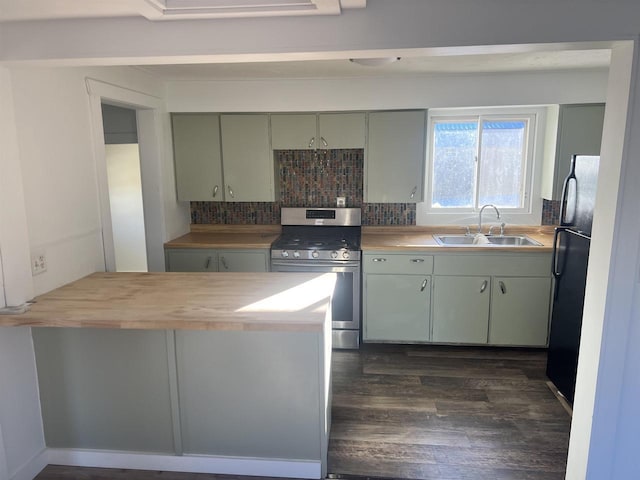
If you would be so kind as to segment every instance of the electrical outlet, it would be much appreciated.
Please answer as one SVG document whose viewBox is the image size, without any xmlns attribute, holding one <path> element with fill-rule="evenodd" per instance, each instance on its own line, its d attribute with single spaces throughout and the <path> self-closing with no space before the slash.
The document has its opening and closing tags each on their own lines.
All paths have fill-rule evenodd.
<svg viewBox="0 0 640 480">
<path fill-rule="evenodd" d="M 47 264 L 46 257 L 44 252 L 39 252 L 31 255 L 31 267 L 33 276 L 43 273 L 47 271 Z"/>
</svg>

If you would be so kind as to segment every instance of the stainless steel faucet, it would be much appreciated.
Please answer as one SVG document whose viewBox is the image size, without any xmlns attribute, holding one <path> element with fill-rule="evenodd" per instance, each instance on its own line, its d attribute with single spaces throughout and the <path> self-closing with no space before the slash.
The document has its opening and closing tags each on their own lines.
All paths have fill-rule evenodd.
<svg viewBox="0 0 640 480">
<path fill-rule="evenodd" d="M 484 209 L 488 207 L 492 207 L 495 211 L 497 216 L 497 219 L 500 219 L 500 213 L 498 209 L 495 205 L 491 204 L 487 204 L 482 206 L 479 213 L 478 232 L 478 233 L 482 233 L 482 216 Z"/>
</svg>

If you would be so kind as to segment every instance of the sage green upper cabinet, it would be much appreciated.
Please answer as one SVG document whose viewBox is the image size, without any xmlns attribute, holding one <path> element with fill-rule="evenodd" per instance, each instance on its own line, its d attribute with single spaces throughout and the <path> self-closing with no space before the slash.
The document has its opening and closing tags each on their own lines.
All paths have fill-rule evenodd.
<svg viewBox="0 0 640 480">
<path fill-rule="evenodd" d="M 600 155 L 601 143 L 605 108 L 605 104 L 580 104 L 576 105 L 560 105 L 556 154 L 555 175 L 553 199 L 561 200 L 563 182 L 569 172 L 571 158 L 573 154 L 592 155 Z"/>
<path fill-rule="evenodd" d="M 368 119 L 368 133 L 365 160 L 365 201 L 371 203 L 415 203 L 423 200 L 423 192 L 425 157 L 425 123 L 426 113 L 423 109 L 416 111 L 391 111 L 370 113 Z"/>
<path fill-rule="evenodd" d="M 223 186 L 219 115 L 215 114 L 172 114 L 173 140 L 177 195 L 179 201 L 224 201 Z"/>
<path fill-rule="evenodd" d="M 271 114 L 272 146 L 273 150 L 292 149 L 338 149 L 365 148 L 365 113 L 322 113 L 320 114 Z"/>
<path fill-rule="evenodd" d="M 316 114 L 312 113 L 310 114 L 271 114 L 272 144 L 272 149 L 277 150 L 293 149 L 297 150 L 308 149 L 314 149 L 315 139 L 317 135 L 317 121 Z"/>
<path fill-rule="evenodd" d="M 317 148 L 324 149 L 340 149 L 361 148 L 365 147 L 365 113 L 327 113 L 318 115 L 319 145 L 317 138 L 316 141 Z"/>
<path fill-rule="evenodd" d="M 232 202 L 271 202 L 275 201 L 274 164 L 270 149 L 269 118 L 268 114 L 224 114 L 220 116 L 221 126 L 222 150 L 225 184 L 225 200 Z"/>
</svg>

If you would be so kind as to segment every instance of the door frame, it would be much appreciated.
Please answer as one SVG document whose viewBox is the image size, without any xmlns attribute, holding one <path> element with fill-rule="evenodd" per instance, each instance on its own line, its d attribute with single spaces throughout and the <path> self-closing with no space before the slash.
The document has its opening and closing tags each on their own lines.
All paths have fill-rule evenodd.
<svg viewBox="0 0 640 480">
<path fill-rule="evenodd" d="M 96 169 L 96 178 L 98 190 L 103 251 L 106 271 L 116 271 L 112 221 L 110 208 L 102 110 L 102 102 L 136 110 L 143 201 L 144 223 L 148 271 L 164 271 L 163 245 L 165 238 L 165 221 L 163 211 L 162 165 L 163 151 L 161 139 L 163 129 L 162 114 L 164 110 L 162 98 L 86 77 L 86 86 L 89 97 L 92 139 Z"/>
</svg>

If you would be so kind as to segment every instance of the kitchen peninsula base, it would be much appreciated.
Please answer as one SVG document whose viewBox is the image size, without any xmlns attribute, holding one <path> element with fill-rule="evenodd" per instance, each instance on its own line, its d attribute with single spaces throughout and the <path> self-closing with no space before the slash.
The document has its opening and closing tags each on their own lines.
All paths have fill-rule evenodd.
<svg viewBox="0 0 640 480">
<path fill-rule="evenodd" d="M 330 390 L 331 333 L 328 307 L 334 279 L 332 275 L 268 273 L 251 275 L 252 292 L 217 297 L 216 285 L 242 284 L 241 277 L 248 274 L 96 274 L 39 298 L 32 311 L 20 317 L 25 325 L 42 325 L 46 328 L 33 328 L 47 455 L 52 464 L 300 478 L 323 478 L 325 474 L 330 416 Z M 155 307 L 145 296 L 157 298 L 171 282 L 181 306 L 155 303 L 156 317 L 161 325 L 172 326 L 186 310 L 184 321 L 193 328 L 152 328 L 153 323 L 138 319 L 135 328 L 125 324 L 108 329 L 108 317 L 120 319 L 129 297 L 140 299 L 139 311 Z M 78 323 L 83 317 L 74 306 L 87 302 L 77 293 L 89 290 L 112 306 L 104 309 L 100 323 L 94 313 L 91 321 L 102 328 L 47 327 L 41 316 L 47 308 L 72 308 L 67 317 Z M 194 329 L 191 321 L 198 315 L 209 317 L 208 328 Z M 300 296 L 309 285 L 316 287 L 312 295 Z"/>
</svg>

